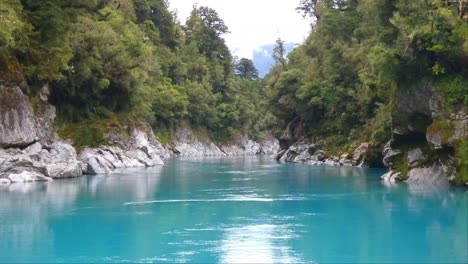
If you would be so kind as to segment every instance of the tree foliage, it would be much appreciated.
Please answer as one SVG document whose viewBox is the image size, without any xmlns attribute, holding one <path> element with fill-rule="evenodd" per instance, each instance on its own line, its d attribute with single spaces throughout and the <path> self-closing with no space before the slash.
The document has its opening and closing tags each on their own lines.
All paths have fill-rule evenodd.
<svg viewBox="0 0 468 264">
<path fill-rule="evenodd" d="M 423 78 L 436 79 L 443 78 L 448 95 L 462 90 L 459 85 L 460 81 L 448 82 L 454 76 L 467 75 L 467 31 L 466 22 L 461 20 L 455 10 L 444 1 L 440 0 L 412 1 L 398 0 L 302 0 L 297 11 L 314 19 L 311 34 L 304 43 L 289 54 L 287 63 L 283 65 L 280 54 L 281 42 L 277 42 L 277 47 L 274 55 L 277 65 L 270 72 L 266 78 L 267 89 L 271 104 L 275 106 L 275 112 L 286 124 L 298 116 L 302 117 L 309 129 L 309 133 L 326 137 L 337 137 L 343 142 L 366 136 L 359 132 L 363 127 L 382 123 L 380 111 L 389 104 L 394 90 L 409 87 L 412 82 Z M 463 100 L 453 96 L 457 100 Z"/>
<path fill-rule="evenodd" d="M 235 62 L 235 75 L 241 78 L 252 80 L 257 79 L 258 77 L 258 70 L 256 69 L 252 60 L 245 58 L 241 58 L 241 59 Z"/>
<path fill-rule="evenodd" d="M 202 6 L 194 6 L 190 16 L 185 25 L 180 24 L 168 7 L 168 0 L 54 0 L 46 1 L 24 0 L 7 0 L 0 4 L 0 63 L 11 58 L 17 58 L 25 72 L 29 85 L 36 91 L 47 83 L 51 89 L 51 102 L 57 106 L 59 117 L 63 122 L 74 122 L 86 119 L 98 119 L 120 114 L 130 115 L 137 119 L 147 120 L 157 127 L 173 128 L 179 124 L 189 122 L 192 126 L 205 128 L 220 140 L 228 140 L 238 133 L 249 133 L 253 136 L 260 136 L 264 130 L 271 126 L 274 119 L 266 113 L 267 103 L 257 71 L 250 60 L 242 59 L 240 64 L 234 64 L 232 56 L 222 37 L 230 31 L 214 9 Z"/>
</svg>

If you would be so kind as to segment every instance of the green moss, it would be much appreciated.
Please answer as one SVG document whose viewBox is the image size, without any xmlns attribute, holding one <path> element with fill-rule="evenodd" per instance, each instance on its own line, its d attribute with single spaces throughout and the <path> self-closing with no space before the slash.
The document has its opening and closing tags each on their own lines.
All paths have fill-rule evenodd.
<svg viewBox="0 0 468 264">
<path fill-rule="evenodd" d="M 85 120 L 80 122 L 68 124 L 61 124 L 61 128 L 58 129 L 59 134 L 62 138 L 71 140 L 74 147 L 79 151 L 86 147 L 97 147 L 103 144 L 106 144 L 105 134 L 111 129 L 123 130 L 123 126 L 119 121 L 118 117 L 114 116 L 108 119 L 90 120 Z"/>
<path fill-rule="evenodd" d="M 159 132 L 158 133 L 154 133 L 155 136 L 159 142 L 163 145 L 168 145 L 172 143 L 172 138 L 169 133 Z"/>
<path fill-rule="evenodd" d="M 15 83 L 19 83 L 23 81 L 24 80 L 22 68 L 19 63 L 17 59 L 14 57 L 10 57 L 5 60 L 2 60 L 0 55 L 0 78 L 4 81 L 12 82 Z"/>
<path fill-rule="evenodd" d="M 223 128 L 225 129 L 220 129 L 216 131 L 210 131 L 208 135 L 211 140 L 217 145 L 227 145 L 235 141 L 235 137 L 237 133 L 236 129 L 230 128 Z"/>
<path fill-rule="evenodd" d="M 468 80 L 460 75 L 452 76 L 454 75 L 448 75 L 441 78 L 435 82 L 436 88 L 444 97 L 449 104 L 452 105 L 459 103 L 463 103 L 468 106 L 468 86 L 467 84 Z"/>
<path fill-rule="evenodd" d="M 408 164 L 406 152 L 394 158 L 392 169 L 393 170 L 400 173 L 400 176 L 396 179 L 402 181 L 403 181 L 408 179 L 409 175 L 408 176 L 409 170 L 409 164 Z"/>
<path fill-rule="evenodd" d="M 447 120 L 437 120 L 434 122 L 428 127 L 427 132 L 430 135 L 440 134 L 441 138 L 441 142 L 443 145 L 447 144 L 450 138 L 452 137 L 455 130 L 455 127 L 453 123 Z"/>
<path fill-rule="evenodd" d="M 455 154 L 455 155 L 456 177 L 454 182 L 459 185 L 463 185 L 468 182 L 468 140 L 462 140 L 456 145 Z"/>
</svg>

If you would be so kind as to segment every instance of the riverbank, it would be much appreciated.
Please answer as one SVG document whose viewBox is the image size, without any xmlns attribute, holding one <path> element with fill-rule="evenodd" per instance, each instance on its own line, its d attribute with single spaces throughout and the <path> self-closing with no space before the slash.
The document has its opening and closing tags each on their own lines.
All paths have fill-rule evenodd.
<svg viewBox="0 0 468 264">
<path fill-rule="evenodd" d="M 146 123 L 123 124 L 116 120 L 112 123 L 105 124 L 98 139 L 95 135 L 91 135 L 95 146 L 87 146 L 79 142 L 84 140 L 92 134 L 97 132 L 93 130 L 92 124 L 83 124 L 78 127 L 71 125 L 66 129 L 78 131 L 79 139 L 60 137 L 54 124 L 55 120 L 55 107 L 48 103 L 48 87 L 44 86 L 37 100 L 30 100 L 18 86 L 7 87 L 1 86 L 0 94 L 0 184 L 7 185 L 15 182 L 48 181 L 55 179 L 78 177 L 84 174 L 107 174 L 116 169 L 127 168 L 160 166 L 164 164 L 163 159 L 176 156 L 229 156 L 258 155 L 262 154 L 271 155 L 275 154 L 279 148 L 278 141 L 271 136 L 260 142 L 255 142 L 244 135 L 230 144 L 217 145 L 208 138 L 195 135 L 190 127 L 182 127 L 175 132 L 174 139 L 163 145 L 155 136 L 153 129 Z"/>
<path fill-rule="evenodd" d="M 406 99 L 404 104 L 397 101 L 393 116 L 401 116 L 403 110 L 408 117 L 416 114 L 427 113 L 433 116 L 432 124 L 426 122 L 423 130 L 428 130 L 426 138 L 416 128 L 422 125 L 408 119 L 396 118 L 393 121 L 395 135 L 375 157 L 375 142 L 355 142 L 344 149 L 331 151 L 323 140 L 315 141 L 308 140 L 303 134 L 296 132 L 304 130 L 300 121 L 292 122 L 285 130 L 279 140 L 267 133 L 265 139 L 257 142 L 244 135 L 240 135 L 230 143 L 216 144 L 206 134 L 195 131 L 187 125 L 183 125 L 173 131 L 171 138 L 162 143 L 149 124 L 140 122 L 124 122 L 115 117 L 93 123 L 85 122 L 74 124 L 66 124 L 59 128 L 55 123 L 55 107 L 48 103 L 49 89 L 45 85 L 37 98 L 28 98 L 19 86 L 0 87 L 0 184 L 7 185 L 15 182 L 48 181 L 55 179 L 78 177 L 84 174 L 109 174 L 116 169 L 160 166 L 164 164 L 163 159 L 170 157 L 237 156 L 264 155 L 274 157 L 277 161 L 311 165 L 373 167 L 372 161 L 378 160 L 383 165 L 390 168 L 389 172 L 382 176 L 382 180 L 389 182 L 402 181 L 413 184 L 446 185 L 450 182 L 460 184 L 457 174 L 456 166 L 459 158 L 454 151 L 466 142 L 466 116 L 461 108 L 457 114 L 450 114 L 447 122 L 451 126 L 441 126 L 441 117 L 447 114 L 442 100 L 430 85 L 424 85 L 411 90 L 412 94 L 399 96 Z M 416 106 L 411 100 L 428 94 L 427 105 Z"/>
</svg>

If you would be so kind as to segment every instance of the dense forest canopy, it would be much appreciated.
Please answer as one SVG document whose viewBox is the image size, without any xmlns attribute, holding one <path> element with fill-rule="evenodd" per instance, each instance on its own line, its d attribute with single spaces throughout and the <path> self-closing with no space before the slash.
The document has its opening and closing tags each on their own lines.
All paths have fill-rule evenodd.
<svg viewBox="0 0 468 264">
<path fill-rule="evenodd" d="M 334 144 L 347 142 L 362 137 L 371 137 L 377 142 L 383 142 L 390 137 L 390 114 L 389 103 L 395 90 L 409 88 L 413 82 L 423 79 L 429 79 L 435 81 L 451 103 L 461 103 L 468 104 L 467 72 L 468 46 L 467 42 L 468 30 L 467 23 L 459 15 L 458 5 L 449 5 L 447 1 L 439 0 L 412 1 L 402 0 L 303 0 L 297 10 L 305 16 L 313 17 L 312 31 L 306 42 L 288 55 L 288 64 L 278 63 L 266 78 L 266 83 L 269 97 L 273 104 L 275 114 L 287 123 L 297 117 L 301 117 L 308 126 L 310 134 L 333 136 Z"/>
<path fill-rule="evenodd" d="M 87 119 L 105 118 L 117 114 L 148 121 L 158 128 L 170 129 L 184 123 L 207 129 L 212 137 L 219 140 L 228 140 L 239 133 L 245 133 L 252 137 L 261 137 L 264 131 L 283 127 L 298 116 L 307 125 L 309 136 L 331 137 L 339 145 L 365 136 L 378 146 L 390 137 L 389 106 L 394 90 L 408 88 L 411 83 L 424 78 L 433 80 L 452 104 L 468 103 L 468 94 L 466 85 L 468 49 L 467 40 L 468 28 L 457 6 L 443 0 L 301 0 L 297 12 L 312 18 L 311 33 L 305 42 L 286 56 L 283 40 L 277 39 L 273 56 L 276 64 L 265 78 L 261 79 L 251 60 L 244 58 L 233 58 L 223 38 L 230 30 L 214 9 L 195 5 L 187 21 L 181 24 L 170 10 L 166 0 L 2 0 L 0 6 L 0 64 L 11 71 L 18 63 L 34 95 L 46 84 L 51 88 L 51 102 L 57 106 L 61 122 L 75 122 Z"/>
<path fill-rule="evenodd" d="M 51 87 L 51 102 L 58 107 L 59 117 L 63 122 L 75 122 L 80 120 L 105 118 L 116 113 L 150 121 L 155 126 L 169 128 L 186 121 L 193 126 L 207 128 L 213 137 L 223 140 L 229 139 L 236 133 L 247 133 L 254 137 L 258 137 L 273 124 L 274 118 L 263 111 L 267 103 L 262 84 L 251 61 L 245 58 L 234 60 L 223 38 L 230 31 L 214 9 L 202 6 L 194 6 L 191 15 L 183 25 L 179 23 L 165 0 L 52 0 L 48 1 L 20 0 L 1 1 L 0 46 L 2 65 L 8 65 L 13 57 L 18 60 L 32 90 L 36 92 L 47 83 Z"/>
</svg>

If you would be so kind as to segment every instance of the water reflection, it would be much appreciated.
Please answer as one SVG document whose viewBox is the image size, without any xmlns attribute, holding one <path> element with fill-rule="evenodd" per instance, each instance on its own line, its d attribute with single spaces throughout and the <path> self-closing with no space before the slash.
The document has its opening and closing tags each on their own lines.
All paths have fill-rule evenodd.
<svg viewBox="0 0 468 264">
<path fill-rule="evenodd" d="M 144 169 L 131 169 L 116 171 L 111 175 L 101 175 L 89 177 L 87 184 L 89 193 L 94 197 L 103 196 L 107 198 L 120 200 L 122 198 L 139 201 L 153 196 L 158 190 L 159 183 L 161 178 L 162 166 L 156 166 L 156 167 Z"/>
<path fill-rule="evenodd" d="M 20 183 L 0 188 L 0 250 L 6 252 L 14 252 L 19 259 L 22 256 L 27 256 L 39 249 L 46 252 L 52 250 L 54 243 L 53 232 L 47 224 L 48 219 L 64 215 L 67 208 L 73 204 L 77 197 L 83 181 L 73 181 L 60 184 L 55 184 L 51 182 L 31 184 L 32 183 Z"/>
<path fill-rule="evenodd" d="M 223 238 L 220 242 L 221 244 L 220 249 L 222 253 L 221 258 L 221 263 L 298 263 L 302 262 L 300 258 L 293 256 L 297 253 L 289 246 L 290 240 L 294 236 L 292 231 L 288 229 L 288 225 L 259 224 L 257 225 L 250 225 L 238 227 L 227 228 Z"/>
<path fill-rule="evenodd" d="M 379 178 L 385 171 L 345 167 L 318 167 L 275 163 L 274 161 L 250 158 L 193 159 L 169 160 L 164 167 L 120 171 L 113 175 L 87 177 L 43 183 L 17 184 L 0 188 L 0 262 L 158 262 L 237 263 L 358 262 L 468 262 L 468 194 L 461 189 L 420 188 L 403 184 L 385 186 Z"/>
</svg>

